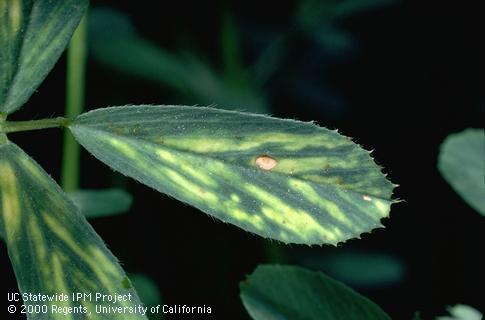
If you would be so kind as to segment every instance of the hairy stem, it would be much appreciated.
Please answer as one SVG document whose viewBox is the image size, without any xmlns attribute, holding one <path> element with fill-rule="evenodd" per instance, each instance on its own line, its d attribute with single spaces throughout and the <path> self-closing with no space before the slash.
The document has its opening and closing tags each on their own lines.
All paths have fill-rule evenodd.
<svg viewBox="0 0 485 320">
<path fill-rule="evenodd" d="M 6 121 L 1 124 L 0 132 L 3 133 L 19 132 L 26 131 L 45 129 L 49 128 L 62 127 L 69 125 L 69 120 L 65 118 L 61 117 L 56 118 L 24 121 Z"/>
<path fill-rule="evenodd" d="M 72 38 L 69 45 L 67 55 L 67 72 L 66 95 L 66 108 L 65 113 L 67 117 L 72 119 L 82 112 L 84 103 L 85 76 L 85 72 L 87 49 L 87 16 L 85 15 L 81 21 Z M 79 188 L 80 172 L 80 146 L 74 139 L 70 132 L 67 129 L 64 134 L 64 139 L 61 178 L 61 185 L 65 191 L 73 191 Z"/>
</svg>

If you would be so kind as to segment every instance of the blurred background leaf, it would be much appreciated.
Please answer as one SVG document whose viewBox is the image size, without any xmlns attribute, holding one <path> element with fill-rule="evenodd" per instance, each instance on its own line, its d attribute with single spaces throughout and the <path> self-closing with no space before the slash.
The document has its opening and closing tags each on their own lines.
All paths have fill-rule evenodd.
<svg viewBox="0 0 485 320">
<path fill-rule="evenodd" d="M 337 280 L 341 281 L 354 288 L 376 288 L 397 285 L 403 282 L 405 275 L 405 268 L 403 263 L 399 258 L 393 255 L 381 252 L 350 250 L 341 247 L 339 251 L 318 255 L 314 254 L 308 255 L 304 255 L 298 260 L 302 265 L 315 270 L 319 270 Z"/>
<path fill-rule="evenodd" d="M 97 190 L 93 189 L 89 190 L 85 189 L 78 190 L 66 193 L 70 199 L 79 209 L 82 214 L 87 218 L 94 218 L 111 216 L 127 212 L 130 208 L 133 200 L 131 195 L 124 190 L 112 188 L 113 189 L 99 189 Z"/>
<path fill-rule="evenodd" d="M 320 45 L 330 50 L 338 52 L 351 49 L 354 45 L 354 38 L 342 29 L 337 23 L 348 16 L 357 14 L 383 6 L 397 3 L 397 0 L 352 0 L 332 1 L 310 0 L 301 0 L 295 14 L 296 25 L 303 31 L 307 33 Z"/>
<path fill-rule="evenodd" d="M 91 52 L 96 60 L 102 64 L 117 71 L 147 79 L 174 90 L 179 95 L 191 98 L 187 103 L 193 103 L 205 105 L 223 106 L 227 109 L 234 109 L 262 113 L 268 113 L 269 109 L 262 94 L 252 87 L 245 74 L 240 63 L 235 28 L 229 15 L 224 16 L 223 22 L 225 27 L 221 37 L 224 50 L 225 74 L 220 74 L 209 65 L 192 53 L 174 54 L 143 38 L 136 33 L 133 25 L 126 15 L 113 9 L 105 8 L 91 9 L 89 38 Z"/>
<path fill-rule="evenodd" d="M 144 274 L 140 273 L 134 273 L 129 275 L 132 284 L 136 290 L 139 296 L 141 301 L 145 306 L 149 308 L 158 306 L 163 304 L 162 300 L 162 296 L 158 287 L 156 283 L 151 278 Z M 163 314 L 161 313 L 157 314 L 148 312 L 147 315 L 150 320 L 154 320 L 163 319 Z"/>
<path fill-rule="evenodd" d="M 239 30 L 239 26 L 228 3 L 223 6 L 219 31 L 222 66 L 211 66 L 209 62 L 201 59 L 193 50 L 174 53 L 139 35 L 127 15 L 117 10 L 105 7 L 96 8 L 91 11 L 90 20 L 90 49 L 93 56 L 100 64 L 117 71 L 152 81 L 171 90 L 183 98 L 183 104 L 213 104 L 217 107 L 260 113 L 269 113 L 272 97 L 267 97 L 265 93 L 271 79 L 283 85 L 285 90 L 294 95 L 301 108 L 331 108 L 336 114 L 343 105 L 342 97 L 334 93 L 326 82 L 316 78 L 308 79 L 315 67 L 321 69 L 320 76 L 324 78 L 326 69 L 335 61 L 341 59 L 340 55 L 354 49 L 354 38 L 339 25 L 339 21 L 349 16 L 396 3 L 397 0 L 327 1 L 303 0 L 297 2 L 290 28 L 271 37 L 251 62 L 244 59 L 247 54 L 241 44 L 243 34 Z M 309 57 L 300 55 L 295 59 L 293 52 L 297 50 L 304 51 L 299 42 L 302 37 L 310 37 L 323 51 L 323 55 Z M 298 65 L 293 74 L 285 75 L 283 79 L 278 71 L 285 68 L 284 64 Z"/>
<path fill-rule="evenodd" d="M 464 201 L 481 214 L 485 216 L 485 129 L 466 129 L 465 131 L 448 136 L 442 144 L 440 150 L 438 161 L 438 168 L 443 177 L 460 196 Z"/>
<path fill-rule="evenodd" d="M 300 320 L 317 320 L 326 319 L 345 320 L 372 319 L 377 320 L 381 319 L 390 320 L 389 316 L 370 300 L 362 296 L 343 284 L 328 277 L 321 273 L 312 271 L 299 267 L 267 265 L 261 265 L 240 284 L 241 298 L 246 309 L 254 320 L 281 320 L 285 319 Z"/>
<path fill-rule="evenodd" d="M 457 305 L 448 307 L 447 309 L 450 314 L 450 316 L 442 316 L 435 318 L 438 320 L 481 320 L 483 316 L 479 311 L 470 306 L 466 305 L 459 304 Z"/>
</svg>

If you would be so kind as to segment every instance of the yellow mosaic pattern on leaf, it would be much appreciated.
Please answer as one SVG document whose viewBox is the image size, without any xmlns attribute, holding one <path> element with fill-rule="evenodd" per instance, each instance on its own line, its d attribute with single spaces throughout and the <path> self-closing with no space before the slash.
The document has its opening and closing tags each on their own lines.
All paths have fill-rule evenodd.
<svg viewBox="0 0 485 320">
<path fill-rule="evenodd" d="M 27 293 L 38 293 L 46 295 L 66 294 L 70 297 L 68 301 L 47 301 L 49 314 L 29 314 L 29 320 L 43 319 L 62 320 L 68 319 L 77 320 L 86 319 L 86 314 L 82 313 L 65 314 L 61 313 L 51 313 L 51 306 L 66 307 L 84 306 L 91 314 L 88 319 L 112 319 L 113 317 L 95 313 L 95 303 L 88 301 L 75 301 L 71 299 L 73 293 L 100 293 L 108 295 L 121 294 L 131 294 L 132 300 L 117 303 L 114 307 L 135 307 L 141 303 L 133 288 L 125 288 L 122 283 L 126 276 L 115 257 L 111 254 L 99 237 L 58 186 L 42 169 L 17 146 L 10 142 L 0 147 L 0 227 L 5 235 L 8 251 L 16 275 L 20 290 Z M 116 319 L 129 320 L 147 320 L 145 316 L 129 313 L 116 315 Z M 25 301 L 26 305 L 36 303 L 31 301 Z"/>
<path fill-rule="evenodd" d="M 247 231 L 266 237 L 290 243 L 319 244 L 335 244 L 358 236 L 380 226 L 380 219 L 387 216 L 392 202 L 390 198 L 393 186 L 385 177 L 367 152 L 344 136 L 313 124 L 208 108 L 173 106 L 127 106 L 94 110 L 78 117 L 70 127 L 76 139 L 96 157 L 118 171 L 162 192 L 191 205 L 225 222 L 232 223 Z"/>
</svg>

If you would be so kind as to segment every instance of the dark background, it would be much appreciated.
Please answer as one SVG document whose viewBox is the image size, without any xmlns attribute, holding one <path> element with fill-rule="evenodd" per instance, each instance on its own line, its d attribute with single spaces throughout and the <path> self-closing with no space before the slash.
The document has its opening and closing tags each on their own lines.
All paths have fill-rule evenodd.
<svg viewBox="0 0 485 320">
<path fill-rule="evenodd" d="M 483 245 L 485 241 L 485 219 L 462 201 L 441 177 L 436 167 L 439 146 L 446 136 L 470 127 L 483 127 L 484 109 L 483 53 L 478 49 L 483 37 L 479 24 L 483 18 L 470 2 L 402 1 L 357 12 L 339 20 L 338 27 L 351 35 L 354 43 L 353 48 L 338 51 L 316 44 L 303 32 L 292 36 L 287 57 L 263 89 L 274 116 L 316 121 L 322 126 L 339 129 L 367 149 L 374 149 L 373 155 L 392 181 L 400 185 L 394 197 L 405 201 L 392 206 L 391 218 L 384 221 L 386 227 L 336 247 L 286 246 L 264 240 L 230 225 L 223 224 L 194 209 L 133 181 L 124 184 L 136 200 L 129 214 L 90 221 L 128 272 L 144 273 L 156 281 L 166 304 L 210 305 L 214 313 L 206 319 L 249 319 L 239 299 L 238 283 L 260 263 L 277 262 L 300 264 L 302 256 L 319 257 L 339 251 L 378 252 L 396 256 L 406 273 L 392 285 L 355 288 L 378 304 L 395 319 L 410 319 L 418 309 L 425 320 L 444 313 L 446 306 L 463 302 L 485 312 Z M 217 70 L 221 59 L 219 37 L 222 13 L 229 11 L 235 17 L 244 65 L 250 65 L 269 42 L 278 34 L 292 32 L 291 19 L 298 1 L 276 2 L 264 7 L 261 2 L 185 1 L 166 2 L 146 1 L 133 2 L 93 1 L 92 6 L 106 5 L 121 10 L 129 16 L 141 36 L 174 53 L 182 48 L 200 55 Z M 194 104 L 198 102 L 149 81 L 110 69 L 90 57 L 88 63 L 86 109 L 121 104 Z M 65 55 L 24 108 L 14 115 L 13 119 L 37 119 L 63 114 L 65 62 Z M 60 174 L 62 135 L 58 129 L 12 134 L 11 139 L 22 147 L 58 181 Z M 102 189 L 120 181 L 109 168 L 84 152 L 82 156 L 82 187 Z M 4 243 L 0 247 L 2 272 L 1 292 L 16 291 L 17 287 Z M 268 248 L 283 255 L 276 260 L 268 255 Z"/>
</svg>

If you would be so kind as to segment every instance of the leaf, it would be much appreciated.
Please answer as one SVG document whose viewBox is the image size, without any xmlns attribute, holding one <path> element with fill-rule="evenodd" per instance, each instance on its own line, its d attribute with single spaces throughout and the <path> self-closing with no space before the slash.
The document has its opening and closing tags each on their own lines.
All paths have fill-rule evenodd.
<svg viewBox="0 0 485 320">
<path fill-rule="evenodd" d="M 397 4 L 399 2 L 396 0 L 348 0 L 342 1 L 337 3 L 333 5 L 332 11 L 332 15 L 341 18 L 345 18 L 345 16 L 354 15 L 359 13 L 363 13 L 367 11 L 376 10 L 380 9 L 386 6 Z"/>
<path fill-rule="evenodd" d="M 299 25 L 308 30 L 321 24 L 328 24 L 333 23 L 338 19 L 342 19 L 347 16 L 361 14 L 366 11 L 376 10 L 382 7 L 397 3 L 397 0 L 349 0 L 330 2 L 314 0 L 304 0 L 299 2 L 296 12 L 296 20 L 299 24 Z"/>
<path fill-rule="evenodd" d="M 50 71 L 66 46 L 88 5 L 89 0 L 65 0 L 61 1 L 43 0 L 2 0 L 0 4 L 0 113 L 11 113 L 23 105 L 28 99 Z"/>
<path fill-rule="evenodd" d="M 240 284 L 241 299 L 247 311 L 254 320 L 277 320 L 281 319 L 304 320 L 311 320 L 332 319 L 336 320 L 365 319 L 372 319 L 376 320 L 383 319 L 390 320 L 390 317 L 375 304 L 343 284 L 330 278 L 319 272 L 313 272 L 303 268 L 290 266 L 260 265 L 247 279 Z"/>
<path fill-rule="evenodd" d="M 395 4 L 397 0 L 355 0 L 333 1 L 307 0 L 302 0 L 299 4 L 296 10 L 295 18 L 296 26 L 307 33 L 318 44 L 324 46 L 326 50 L 337 54 L 347 50 L 355 48 L 355 39 L 343 30 L 339 21 L 346 18 L 347 16 L 361 14 L 366 11 L 374 10 L 389 5 Z"/>
<path fill-rule="evenodd" d="M 483 315 L 477 310 L 470 306 L 458 304 L 459 305 L 451 306 L 453 307 L 448 307 L 447 309 L 451 316 L 445 316 L 437 317 L 437 320 L 481 320 Z"/>
<path fill-rule="evenodd" d="M 133 200 L 131 195 L 125 191 L 120 189 L 88 190 L 77 190 L 73 192 L 69 192 L 68 196 L 84 216 L 88 218 L 93 218 L 117 215 L 128 211 L 131 206 Z"/>
<path fill-rule="evenodd" d="M 128 311 L 110 316 L 95 313 L 95 305 L 134 308 L 141 305 L 134 289 L 123 285 L 127 278 L 115 257 L 109 251 L 96 233 L 53 180 L 29 157 L 12 142 L 0 146 L 0 219 L 5 236 L 9 255 L 21 292 L 46 295 L 68 294 L 68 301 L 46 301 L 41 303 L 48 305 L 48 314 L 30 314 L 28 319 L 85 319 L 87 315 L 83 313 L 68 315 L 52 312 L 54 306 L 65 308 L 83 306 L 92 314 L 88 319 L 147 319 L 139 314 L 132 314 Z M 122 301 L 114 303 L 95 301 L 95 293 L 131 295 L 131 301 Z M 73 301 L 72 293 L 92 293 L 92 300 Z M 35 305 L 36 301 L 23 301 L 29 305 Z"/>
<path fill-rule="evenodd" d="M 449 135 L 441 145 L 438 161 L 438 168 L 443 177 L 462 198 L 469 205 L 483 215 L 485 215 L 485 142 L 485 129 L 468 129 L 460 133 Z"/>
<path fill-rule="evenodd" d="M 127 106 L 94 110 L 75 118 L 70 128 L 76 139 L 95 156 L 116 170 L 160 191 L 192 205 L 222 221 L 234 224 L 245 230 L 284 242 L 313 244 L 336 243 L 355 237 L 380 225 L 380 219 L 389 215 L 393 186 L 380 171 L 367 152 L 336 132 L 319 127 L 314 124 L 209 108 L 176 106 Z"/>
<path fill-rule="evenodd" d="M 402 281 L 405 276 L 405 268 L 403 263 L 398 257 L 381 252 L 346 250 L 341 249 L 337 252 L 326 254 L 322 256 L 308 255 L 301 260 L 301 264 L 310 268 L 323 271 L 328 275 L 335 279 L 343 282 L 355 288 L 368 288 L 395 285 Z"/>
<path fill-rule="evenodd" d="M 138 273 L 130 274 L 130 279 L 139 295 L 141 300 L 145 306 L 150 307 L 155 307 L 162 304 L 162 297 L 159 289 L 154 281 L 146 275 Z M 154 313 L 149 315 L 149 319 L 162 319 L 161 314 Z"/>
<path fill-rule="evenodd" d="M 98 8 L 91 11 L 89 22 L 90 26 L 89 38 L 90 46 L 90 51 L 95 59 L 103 65 L 117 71 L 152 81 L 177 92 L 184 97 L 188 96 L 199 102 L 228 106 L 234 109 L 243 109 L 255 112 L 267 112 L 268 106 L 263 96 L 252 87 L 230 84 L 208 64 L 193 55 L 175 54 L 142 37 L 136 33 L 134 26 L 126 15 L 118 11 L 107 8 Z"/>
</svg>

